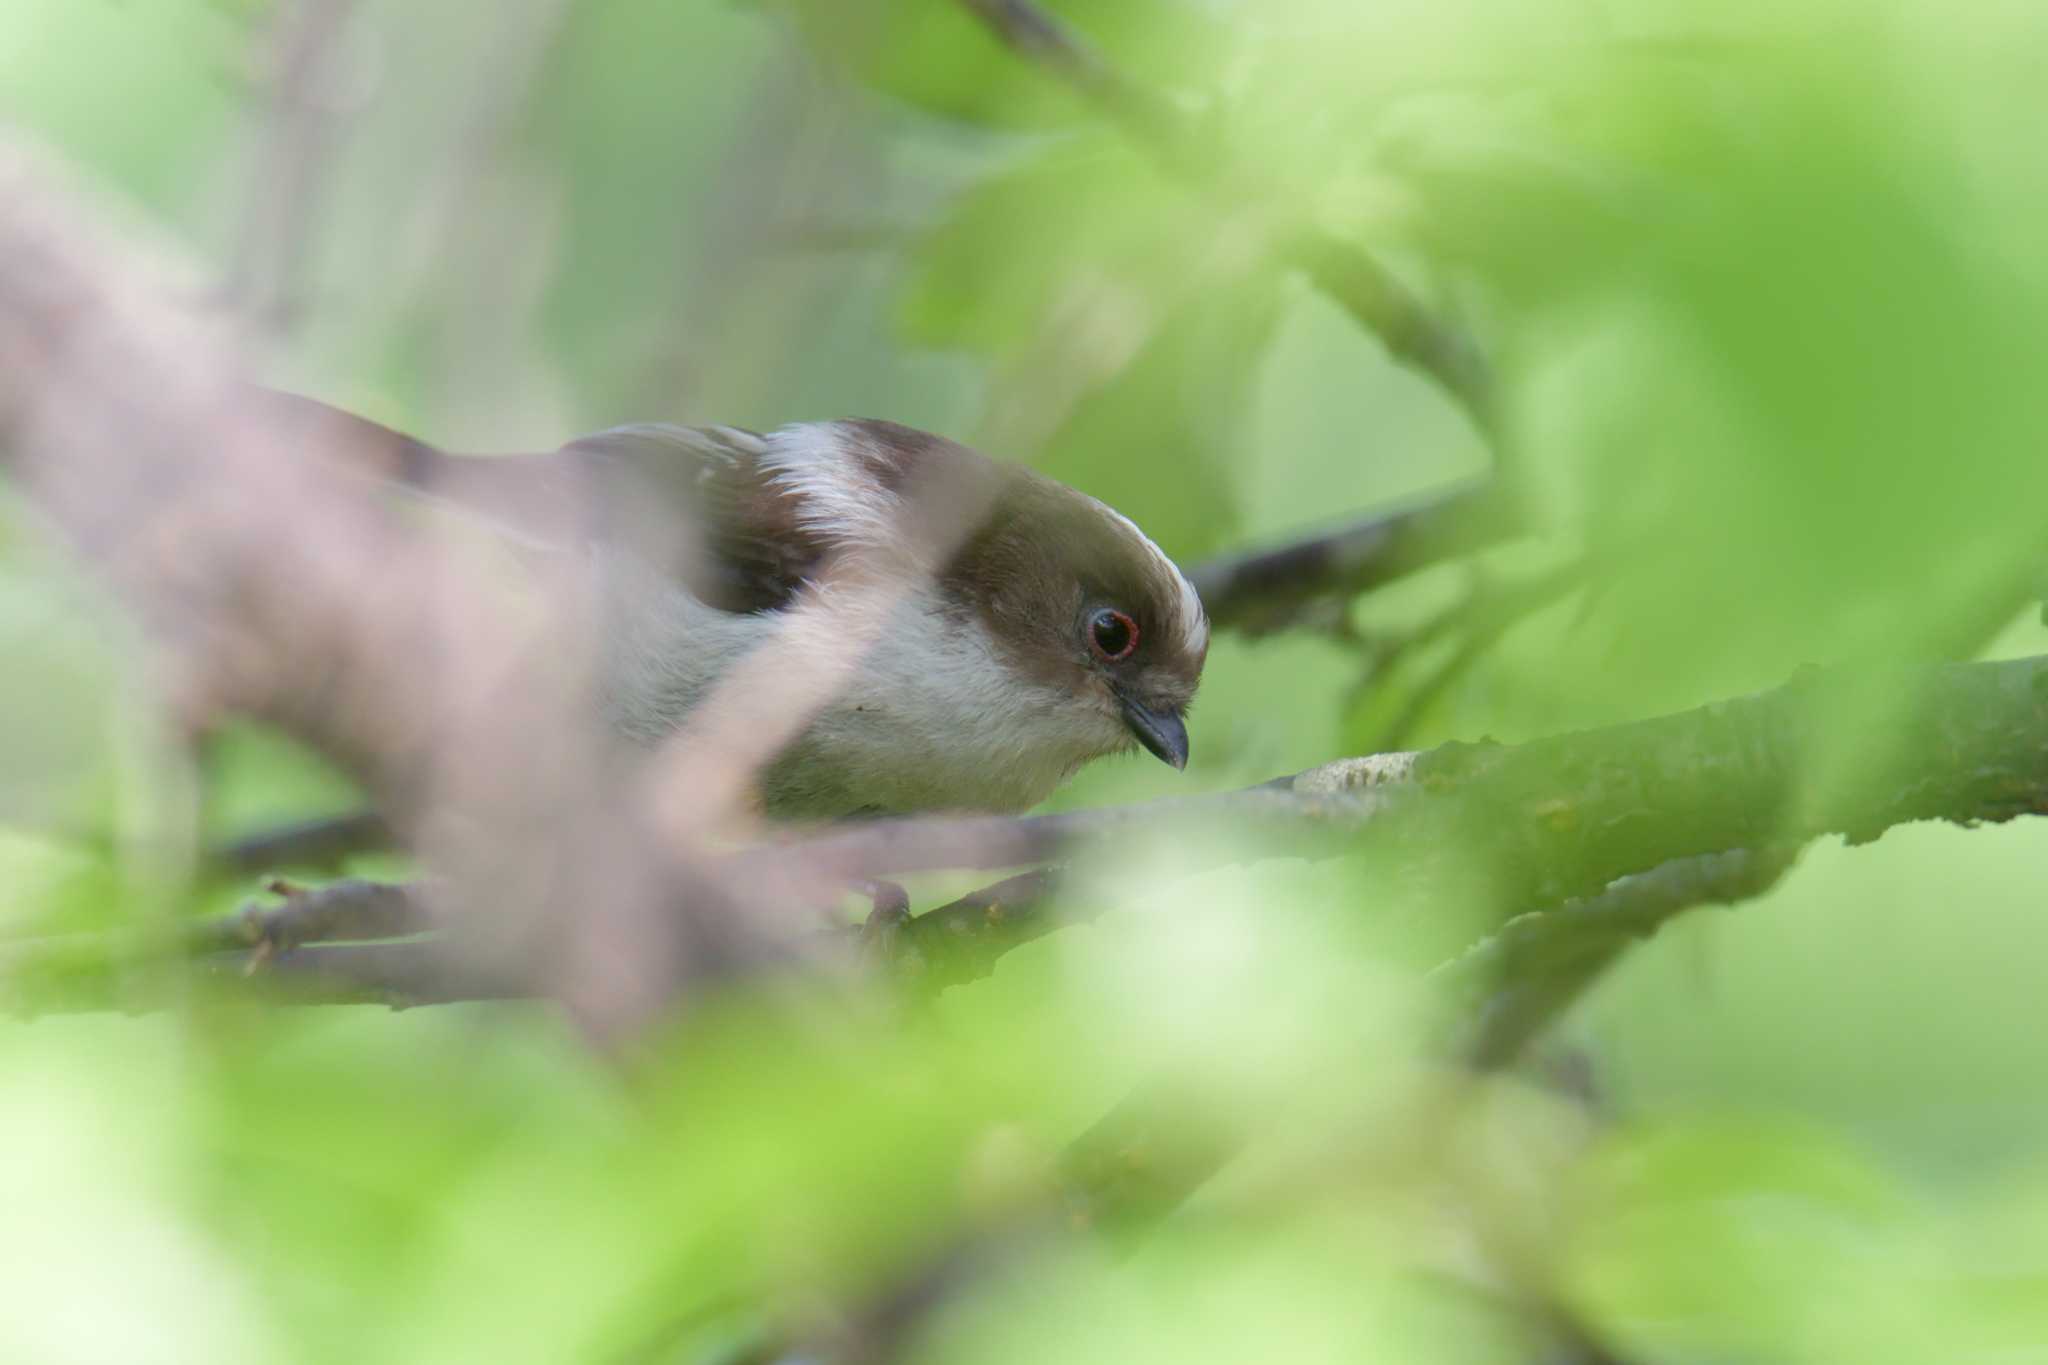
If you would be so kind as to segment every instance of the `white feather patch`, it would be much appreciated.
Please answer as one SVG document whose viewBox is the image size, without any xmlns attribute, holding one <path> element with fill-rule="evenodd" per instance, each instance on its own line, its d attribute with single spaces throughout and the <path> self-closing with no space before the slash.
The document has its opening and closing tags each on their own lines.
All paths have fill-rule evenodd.
<svg viewBox="0 0 2048 1365">
<path fill-rule="evenodd" d="M 770 433 L 761 460 L 776 480 L 798 496 L 798 519 L 806 528 L 840 545 L 879 547 L 898 542 L 903 521 L 903 499 L 867 474 L 848 448 L 849 436 L 836 421 L 789 425 Z"/>
<path fill-rule="evenodd" d="M 1133 536 L 1153 559 L 1170 573 L 1180 589 L 1175 612 L 1175 625 L 1181 638 L 1190 652 L 1198 654 L 1208 646 L 1209 632 L 1206 612 L 1193 585 L 1170 558 L 1127 516 L 1098 501 L 1097 505 Z"/>
</svg>

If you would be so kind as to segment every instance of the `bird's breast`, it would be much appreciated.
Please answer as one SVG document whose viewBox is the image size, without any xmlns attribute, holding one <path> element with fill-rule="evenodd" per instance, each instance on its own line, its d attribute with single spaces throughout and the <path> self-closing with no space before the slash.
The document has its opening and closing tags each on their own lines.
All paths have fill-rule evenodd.
<svg viewBox="0 0 2048 1365">
<path fill-rule="evenodd" d="M 1002 659 L 981 625 L 944 611 L 928 589 L 905 592 L 880 606 L 840 600 L 808 603 L 790 611 L 750 614 L 719 612 L 672 586 L 656 586 L 628 571 L 617 577 L 606 630 L 605 703 L 615 727 L 634 740 L 652 744 L 706 718 L 730 715 L 790 736 L 766 760 L 756 783 L 768 815 L 785 820 L 833 819 L 857 813 L 911 814 L 930 811 L 1018 812 L 1042 800 L 1080 764 L 1122 745 L 1122 730 L 1103 704 L 1021 676 Z"/>
</svg>

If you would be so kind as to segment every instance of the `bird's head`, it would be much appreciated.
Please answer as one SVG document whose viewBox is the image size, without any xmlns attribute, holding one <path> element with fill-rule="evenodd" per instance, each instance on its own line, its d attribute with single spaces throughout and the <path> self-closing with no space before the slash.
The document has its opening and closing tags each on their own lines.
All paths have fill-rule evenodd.
<svg viewBox="0 0 2048 1365">
<path fill-rule="evenodd" d="M 933 530 L 932 516 L 945 550 L 928 563 L 944 610 L 958 626 L 975 628 L 1028 697 L 1059 710 L 1061 743 L 1071 763 L 1140 746 L 1176 768 L 1185 767 L 1190 749 L 1185 719 L 1206 659 L 1210 629 L 1198 594 L 1183 573 L 1131 520 L 1094 498 L 1021 467 L 995 462 L 956 442 L 887 421 L 850 420 L 797 429 L 776 448 L 782 486 L 798 497 L 798 520 L 837 544 L 912 543 Z"/>
<path fill-rule="evenodd" d="M 1061 696 L 1077 717 L 1076 740 L 1089 757 L 1139 746 L 1179 770 L 1190 755 L 1185 715 L 1197 689 L 1208 651 L 1208 622 L 1196 590 L 1171 560 L 1126 517 L 1092 497 L 1029 471 L 1005 466 L 984 516 L 951 556 L 938 580 L 943 591 L 983 629 L 999 655 L 1041 695 Z"/>
</svg>

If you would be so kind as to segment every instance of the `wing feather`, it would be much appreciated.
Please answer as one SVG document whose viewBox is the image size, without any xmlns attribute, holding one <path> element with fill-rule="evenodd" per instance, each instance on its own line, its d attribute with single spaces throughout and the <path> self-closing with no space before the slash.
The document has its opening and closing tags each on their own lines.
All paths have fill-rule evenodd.
<svg viewBox="0 0 2048 1365">
<path fill-rule="evenodd" d="M 825 537 L 801 515 L 801 499 L 769 462 L 767 439 L 741 428 L 642 424 L 611 429 L 573 442 L 559 453 L 589 472 L 591 483 L 601 491 L 595 506 L 601 521 L 591 532 L 607 544 L 631 546 L 644 555 L 673 564 L 693 593 L 709 605 L 730 612 L 759 612 L 784 607 L 815 572 L 828 547 Z M 677 555 L 679 529 L 685 542 Z"/>
<path fill-rule="evenodd" d="M 489 518 L 538 545 L 597 544 L 637 556 L 719 611 L 761 613 L 785 606 L 811 577 L 831 545 L 829 528 L 804 515 L 804 490 L 771 455 L 769 438 L 738 427 L 643 424 L 618 427 L 578 439 L 547 455 L 455 455 L 361 417 L 299 395 L 270 391 L 264 396 L 286 431 L 305 431 L 319 449 L 344 456 L 363 471 Z"/>
</svg>

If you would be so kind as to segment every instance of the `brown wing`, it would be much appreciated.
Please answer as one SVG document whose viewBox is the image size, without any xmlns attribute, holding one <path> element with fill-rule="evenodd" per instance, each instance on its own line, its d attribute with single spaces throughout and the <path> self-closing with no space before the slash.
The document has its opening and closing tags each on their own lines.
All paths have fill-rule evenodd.
<svg viewBox="0 0 2048 1365">
<path fill-rule="evenodd" d="M 787 487 L 767 476 L 763 436 L 740 428 L 648 424 L 616 428 L 572 442 L 557 455 L 579 463 L 602 493 L 595 504 L 602 521 L 591 529 L 597 538 L 673 564 L 695 595 L 713 607 L 732 612 L 759 612 L 785 606 L 816 569 L 827 548 L 817 535 L 799 524 L 797 500 Z"/>
</svg>

